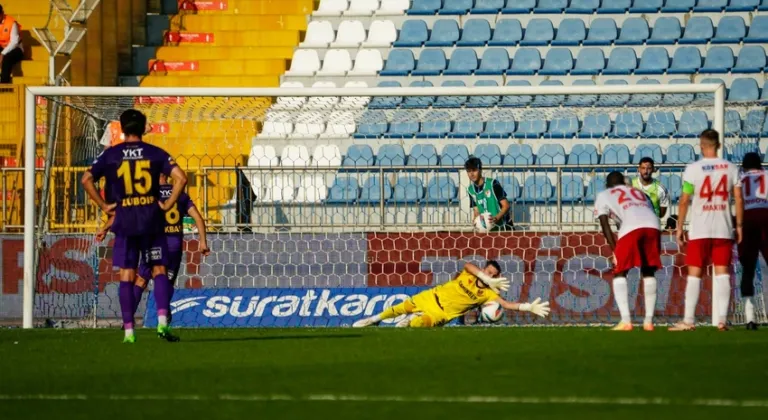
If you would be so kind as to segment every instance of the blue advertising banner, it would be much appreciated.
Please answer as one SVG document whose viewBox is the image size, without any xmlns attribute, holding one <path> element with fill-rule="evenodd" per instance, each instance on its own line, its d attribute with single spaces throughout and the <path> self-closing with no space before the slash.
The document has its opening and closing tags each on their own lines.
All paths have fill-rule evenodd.
<svg viewBox="0 0 768 420">
<path fill-rule="evenodd" d="M 310 288 L 298 289 L 270 288 L 186 289 L 176 290 L 171 306 L 174 326 L 181 327 L 337 327 L 351 325 L 354 321 L 377 313 L 388 307 L 392 306 L 425 289 L 424 287 L 371 287 L 369 288 Z M 157 323 L 157 312 L 154 293 L 150 293 L 144 325 L 148 327 L 155 327 Z M 381 323 L 383 325 L 393 325 L 400 319 L 396 319 Z"/>
</svg>

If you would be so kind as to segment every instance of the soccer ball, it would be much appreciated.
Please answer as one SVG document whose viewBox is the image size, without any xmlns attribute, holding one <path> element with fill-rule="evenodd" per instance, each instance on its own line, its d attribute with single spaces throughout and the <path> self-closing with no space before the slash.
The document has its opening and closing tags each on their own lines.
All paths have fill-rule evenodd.
<svg viewBox="0 0 768 420">
<path fill-rule="evenodd" d="M 504 310 L 498 302 L 492 301 L 486 303 L 482 305 L 480 312 L 480 316 L 481 320 L 485 322 L 492 323 L 498 322 L 503 317 Z"/>
<path fill-rule="evenodd" d="M 475 219 L 474 223 L 476 231 L 483 233 L 486 233 L 493 229 L 494 225 L 491 220 L 491 216 L 490 213 L 482 213 Z"/>
</svg>

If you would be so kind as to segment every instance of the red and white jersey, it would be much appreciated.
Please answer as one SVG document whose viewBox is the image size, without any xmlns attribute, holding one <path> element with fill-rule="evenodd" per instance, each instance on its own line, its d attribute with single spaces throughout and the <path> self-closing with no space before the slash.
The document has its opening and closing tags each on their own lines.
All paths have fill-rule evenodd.
<svg viewBox="0 0 768 420">
<path fill-rule="evenodd" d="M 690 240 L 710 238 L 715 239 L 733 239 L 731 200 L 734 187 L 740 188 L 740 179 L 737 166 L 721 158 L 705 158 L 687 166 L 683 175 L 683 192 L 690 194 L 692 198 L 690 209 L 690 226 L 688 235 Z"/>
<path fill-rule="evenodd" d="M 619 185 L 601 192 L 597 195 L 595 205 L 595 217 L 607 216 L 616 222 L 619 226 L 619 239 L 625 235 L 637 229 L 644 228 L 651 228 L 660 230 L 660 222 L 650 201 L 647 195 L 638 189 L 622 185 Z"/>
<path fill-rule="evenodd" d="M 741 178 L 742 192 L 744 200 L 744 211 L 756 209 L 768 209 L 768 199 L 766 199 L 768 194 L 768 185 L 766 185 L 768 176 L 764 170 L 753 170 L 742 174 Z"/>
</svg>

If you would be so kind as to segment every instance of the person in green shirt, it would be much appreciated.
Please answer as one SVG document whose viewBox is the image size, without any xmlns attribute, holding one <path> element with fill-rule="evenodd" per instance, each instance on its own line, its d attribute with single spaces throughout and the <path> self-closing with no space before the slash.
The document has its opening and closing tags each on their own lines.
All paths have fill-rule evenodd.
<svg viewBox="0 0 768 420">
<path fill-rule="evenodd" d="M 632 178 L 630 185 L 644 192 L 649 198 L 657 215 L 660 219 L 665 216 L 669 205 L 669 195 L 665 187 L 657 180 L 652 177 L 655 170 L 655 163 L 653 159 L 649 157 L 644 157 L 639 161 L 638 172 L 638 176 Z"/>
<path fill-rule="evenodd" d="M 471 155 L 465 163 L 465 169 L 471 184 L 466 188 L 470 199 L 470 207 L 473 212 L 473 221 L 480 215 L 486 213 L 490 213 L 494 226 L 491 230 L 495 231 L 512 229 L 512 222 L 509 216 L 510 205 L 505 192 L 499 181 L 482 175 L 482 163 L 480 159 Z"/>
</svg>

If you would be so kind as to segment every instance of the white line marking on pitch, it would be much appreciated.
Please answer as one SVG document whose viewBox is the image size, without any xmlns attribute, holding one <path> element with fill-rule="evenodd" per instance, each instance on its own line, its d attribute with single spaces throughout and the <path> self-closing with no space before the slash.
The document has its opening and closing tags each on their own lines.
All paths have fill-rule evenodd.
<svg viewBox="0 0 768 420">
<path fill-rule="evenodd" d="M 677 400 L 665 398 L 611 398 L 589 397 L 524 397 L 502 396 L 459 396 L 455 397 L 429 396 L 388 396 L 341 394 L 312 394 L 301 396 L 296 396 L 273 394 L 245 394 L 197 395 L 193 394 L 181 395 L 145 395 L 117 394 L 95 395 L 73 394 L 26 394 L 20 395 L 0 394 L 0 400 L 36 401 L 55 400 L 78 400 L 82 401 L 95 400 L 170 401 L 253 401 L 265 402 L 274 401 L 315 402 L 388 402 L 411 403 L 446 403 L 469 404 L 522 404 L 545 405 L 549 404 L 566 405 L 625 405 L 648 406 L 667 406 L 672 405 L 709 407 L 713 406 L 730 407 L 749 407 L 768 408 L 768 400 L 699 399 L 691 400 Z"/>
</svg>

